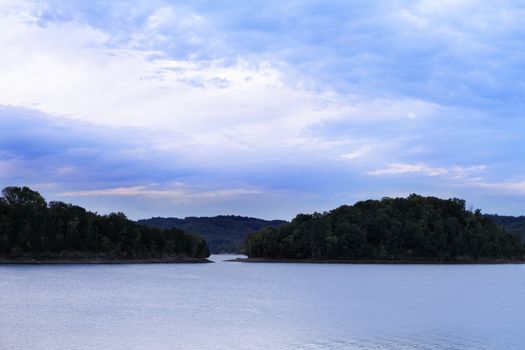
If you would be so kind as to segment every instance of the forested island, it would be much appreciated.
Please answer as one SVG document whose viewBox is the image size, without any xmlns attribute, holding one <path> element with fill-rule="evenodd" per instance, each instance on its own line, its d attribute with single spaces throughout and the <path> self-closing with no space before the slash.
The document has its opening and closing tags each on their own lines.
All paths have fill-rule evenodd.
<svg viewBox="0 0 525 350">
<path fill-rule="evenodd" d="M 465 201 L 457 198 L 447 200 L 413 194 L 406 198 L 387 198 L 357 202 L 353 205 L 344 205 L 326 213 L 299 214 L 289 223 L 276 228 L 266 228 L 247 237 L 243 243 L 242 250 L 249 258 L 244 261 L 268 261 L 383 262 L 459 263 L 494 262 L 520 262 L 524 260 L 525 248 L 521 234 L 507 231 L 478 210 L 472 212 L 465 209 Z"/>
<path fill-rule="evenodd" d="M 216 240 L 216 250 L 233 248 L 248 232 L 258 231 L 247 235 L 241 245 L 242 252 L 249 257 L 248 261 L 266 261 L 287 260 L 292 261 L 405 262 L 495 262 L 524 261 L 525 251 L 521 218 L 484 215 L 478 210 L 473 212 L 465 209 L 465 201 L 457 198 L 445 200 L 433 197 L 423 197 L 415 194 L 405 198 L 390 198 L 362 201 L 350 206 L 346 205 L 325 213 L 299 214 L 290 223 L 277 220 L 271 221 L 233 216 L 220 216 L 212 218 L 154 218 L 137 223 L 126 218 L 123 213 L 99 215 L 75 205 L 57 201 L 47 202 L 39 193 L 27 187 L 5 187 L 0 198 L 0 262 L 196 262 L 207 261 L 210 251 L 204 239 L 186 231 L 203 232 Z"/>
<path fill-rule="evenodd" d="M 79 206 L 57 201 L 47 202 L 39 193 L 27 187 L 5 187 L 0 198 L 0 262 L 42 263 L 113 263 L 136 262 L 208 262 L 209 250 L 204 240 L 196 235 L 189 234 L 177 228 L 163 229 L 153 228 L 138 224 L 130 220 L 122 213 L 114 213 L 107 215 L 98 215 Z"/>
<path fill-rule="evenodd" d="M 249 234 L 256 232 L 266 227 L 277 227 L 287 222 L 282 220 L 265 220 L 256 218 L 230 215 L 221 215 L 213 217 L 187 217 L 183 219 L 171 217 L 166 218 L 160 217 L 154 217 L 149 219 L 137 220 L 138 223 L 152 227 L 161 228 L 178 228 L 190 233 L 197 234 L 205 240 L 212 254 L 229 253 L 239 253 L 242 240 Z"/>
</svg>

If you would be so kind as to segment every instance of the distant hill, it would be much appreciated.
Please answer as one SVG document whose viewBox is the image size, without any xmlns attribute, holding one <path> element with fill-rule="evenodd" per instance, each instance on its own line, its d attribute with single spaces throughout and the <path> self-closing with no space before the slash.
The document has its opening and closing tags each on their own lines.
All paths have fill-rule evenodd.
<svg viewBox="0 0 525 350">
<path fill-rule="evenodd" d="M 510 232 L 514 232 L 519 233 L 525 237 L 525 216 L 512 216 L 494 215 L 486 214 L 486 216 L 490 218 L 497 224 L 503 227 Z"/>
<path fill-rule="evenodd" d="M 266 227 L 277 227 L 287 222 L 282 220 L 266 220 L 255 218 L 229 215 L 227 216 L 223 215 L 214 217 L 186 217 L 185 219 L 156 217 L 140 220 L 137 223 L 156 228 L 178 228 L 201 236 L 207 243 L 211 253 L 238 253 L 240 250 L 240 244 L 247 235 L 258 231 Z"/>
</svg>

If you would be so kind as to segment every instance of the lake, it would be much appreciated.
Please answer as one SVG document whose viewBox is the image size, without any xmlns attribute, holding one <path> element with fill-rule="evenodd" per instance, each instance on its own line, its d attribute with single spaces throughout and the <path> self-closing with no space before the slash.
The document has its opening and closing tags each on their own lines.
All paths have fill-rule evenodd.
<svg viewBox="0 0 525 350">
<path fill-rule="evenodd" d="M 68 265 L 34 265 L 30 266 L 0 265 L 0 350 L 81 350 L 256 349 L 477 349 L 525 349 L 525 265 L 378 265 L 250 263 L 221 262 L 231 256 L 213 256 L 214 264 Z"/>
</svg>

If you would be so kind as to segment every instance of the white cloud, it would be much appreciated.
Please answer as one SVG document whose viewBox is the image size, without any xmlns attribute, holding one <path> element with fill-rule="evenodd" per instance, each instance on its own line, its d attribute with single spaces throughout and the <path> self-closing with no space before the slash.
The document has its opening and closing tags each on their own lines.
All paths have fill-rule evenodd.
<svg viewBox="0 0 525 350">
<path fill-rule="evenodd" d="M 368 172 L 369 175 L 377 176 L 392 175 L 415 174 L 420 174 L 428 176 L 446 176 L 453 179 L 462 179 L 467 177 L 474 173 L 480 172 L 488 168 L 484 165 L 479 165 L 467 167 L 456 166 L 444 167 L 433 167 L 423 163 L 395 163 L 387 165 L 387 167 L 378 169 Z"/>
<path fill-rule="evenodd" d="M 221 199 L 242 197 L 251 196 L 256 196 L 262 194 L 262 190 L 245 188 L 233 188 L 213 190 L 199 190 L 189 188 L 183 184 L 178 184 L 174 187 L 173 183 L 171 186 L 161 186 L 157 185 L 121 187 L 89 190 L 69 191 L 56 193 L 56 195 L 64 197 L 92 197 L 105 196 L 126 197 L 130 196 L 137 197 L 145 197 L 161 199 L 168 199 L 177 202 L 181 202 L 208 199 Z"/>
<path fill-rule="evenodd" d="M 340 106 L 332 102 L 331 97 L 286 85 L 280 71 L 265 61 L 252 62 L 241 59 L 234 63 L 225 64 L 221 60 L 209 61 L 189 61 L 166 58 L 162 52 L 113 48 L 108 48 L 109 34 L 75 22 L 48 23 L 45 27 L 11 17 L 2 17 L 0 27 L 9 29 L 0 32 L 0 50 L 4 53 L 0 57 L 0 104 L 37 108 L 45 113 L 65 116 L 105 125 L 146 127 L 156 126 L 207 138 L 218 130 L 230 130 L 236 128 L 271 142 L 283 137 L 294 138 L 306 126 L 339 113 Z"/>
<path fill-rule="evenodd" d="M 346 160 L 354 160 L 361 157 L 366 154 L 370 152 L 370 148 L 369 146 L 365 146 L 361 148 L 353 151 L 352 151 L 341 154 L 340 157 Z"/>
<path fill-rule="evenodd" d="M 323 3 L 324 15 L 308 12 L 312 6 L 293 6 L 304 13 L 293 27 L 270 16 L 260 16 L 253 27 L 243 10 L 226 12 L 212 6 L 198 13 L 188 4 L 181 6 L 165 2 L 108 5 L 96 3 L 80 9 L 62 2 L 50 16 L 38 17 L 47 10 L 44 2 L 0 2 L 0 104 L 26 107 L 42 111 L 52 119 L 68 120 L 59 124 L 81 129 L 86 123 L 72 123 L 70 118 L 110 127 L 91 132 L 86 147 L 98 149 L 92 163 L 72 161 L 88 159 L 81 149 L 60 158 L 51 146 L 47 152 L 34 152 L 39 140 L 5 141 L 5 147 L 12 150 L 9 161 L 0 159 L 0 177 L 15 179 L 43 178 L 41 169 L 55 156 L 57 161 L 47 168 L 46 181 L 78 180 L 74 189 L 105 188 L 83 192 L 67 192 L 72 196 L 164 196 L 180 198 L 223 194 L 219 182 L 231 180 L 232 193 L 243 193 L 245 184 L 262 184 L 277 187 L 292 184 L 312 192 L 309 181 L 324 176 L 319 169 L 344 169 L 335 181 L 347 184 L 349 176 L 363 182 L 372 181 L 362 174 L 374 175 L 383 188 L 389 184 L 388 176 L 410 174 L 427 176 L 449 187 L 451 178 L 480 183 L 480 187 L 497 186 L 481 182 L 485 166 L 465 166 L 461 164 L 497 163 L 512 141 L 500 122 L 503 114 L 489 110 L 499 101 L 509 98 L 509 111 L 519 113 L 520 91 L 512 65 L 520 66 L 522 55 L 516 41 L 515 28 L 521 28 L 522 11 L 493 11 L 494 5 L 449 0 L 361 5 L 374 13 L 362 19 L 351 16 L 361 11 L 341 11 Z M 188 177 L 221 178 L 208 190 L 142 185 L 154 181 L 177 178 L 190 171 Z M 283 184 L 282 164 L 299 174 L 305 168 L 316 169 L 304 178 Z M 94 20 L 92 9 L 105 9 L 116 5 L 116 13 Z M 143 166 L 119 165 L 118 177 L 106 170 L 119 161 Z M 116 140 L 99 149 L 93 144 L 104 137 Z M 94 183 L 90 171 L 114 179 Z M 266 15 L 275 13 L 275 4 L 260 3 Z M 489 100 L 488 105 L 477 105 L 466 97 Z M 429 159 L 448 159 L 448 165 L 433 165 Z M 323 30 L 311 31 L 312 23 L 322 26 Z M 502 188 L 521 188 L 515 184 L 498 185 Z M 25 152 L 32 152 L 30 157 L 16 157 Z M 256 171 L 267 172 L 254 180 Z"/>
<path fill-rule="evenodd" d="M 426 165 L 422 163 L 416 164 L 393 163 L 389 165 L 385 168 L 378 169 L 368 172 L 369 175 L 373 175 L 377 176 L 384 175 L 395 175 L 411 173 L 419 173 L 431 176 L 445 175 L 448 172 L 446 168 L 440 167 L 433 168 Z"/>
<path fill-rule="evenodd" d="M 257 151 L 259 157 L 282 157 L 285 153 L 293 157 L 296 152 L 308 152 L 312 156 L 329 153 L 348 159 L 359 155 L 343 151 L 349 147 L 363 147 L 358 140 L 341 142 L 323 138 L 323 134 L 311 135 L 306 131 L 311 127 L 322 122 L 340 120 L 361 120 L 410 119 L 433 115 L 441 110 L 439 105 L 409 98 L 400 99 L 370 98 L 327 91 L 312 91 L 296 80 L 291 82 L 284 69 L 286 65 L 279 66 L 253 57 L 226 63 L 222 59 L 208 60 L 174 59 L 159 51 L 145 50 L 141 42 L 151 35 L 154 40 L 162 40 L 159 28 L 169 25 L 182 27 L 176 38 L 209 32 L 205 19 L 187 10 L 183 12 L 172 8 L 162 8 L 150 15 L 143 27 L 137 30 L 127 48 L 110 47 L 111 34 L 78 22 L 50 22 L 44 26 L 12 16 L 0 17 L 0 27 L 9 29 L 0 33 L 0 50 L 5 53 L 0 58 L 0 104 L 36 108 L 47 113 L 115 127 L 129 126 L 161 130 L 149 140 L 160 151 L 179 151 L 195 161 L 225 159 L 217 155 L 228 154 L 228 159 L 253 158 L 252 151 Z"/>
<path fill-rule="evenodd" d="M 482 181 L 478 180 L 476 181 L 469 182 L 465 184 L 467 185 L 487 189 L 496 190 L 505 192 L 509 192 L 513 194 L 521 194 L 519 195 L 525 194 L 525 181 L 512 181 L 494 182 Z"/>
</svg>

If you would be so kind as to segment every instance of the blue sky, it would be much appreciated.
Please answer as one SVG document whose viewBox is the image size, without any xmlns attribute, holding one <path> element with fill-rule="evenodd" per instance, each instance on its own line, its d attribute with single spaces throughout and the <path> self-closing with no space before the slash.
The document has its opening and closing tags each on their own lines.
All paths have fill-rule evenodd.
<svg viewBox="0 0 525 350">
<path fill-rule="evenodd" d="M 121 210 L 134 219 L 156 216 L 177 216 L 233 214 L 289 219 L 299 212 L 323 211 L 359 200 L 417 193 L 447 198 L 459 197 L 485 212 L 516 215 L 525 214 L 525 46 L 525 4 L 520 1 L 496 1 L 486 2 L 453 0 L 417 1 L 144 1 L 3 1 L 0 7 L 0 185 L 29 185 L 50 199 L 76 203 L 101 213 Z"/>
</svg>

